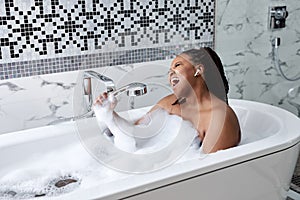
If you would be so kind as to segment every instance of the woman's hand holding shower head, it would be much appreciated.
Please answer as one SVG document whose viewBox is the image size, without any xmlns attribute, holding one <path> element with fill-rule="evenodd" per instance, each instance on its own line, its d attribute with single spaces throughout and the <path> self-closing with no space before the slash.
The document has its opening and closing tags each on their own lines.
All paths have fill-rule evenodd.
<svg viewBox="0 0 300 200">
<path fill-rule="evenodd" d="M 94 103 L 93 109 L 95 113 L 97 120 L 103 122 L 107 124 L 107 122 L 111 121 L 113 118 L 113 111 L 117 104 L 117 102 L 116 98 L 112 95 L 106 94 L 108 93 L 103 93 L 103 94 L 96 98 L 95 102 Z"/>
<path fill-rule="evenodd" d="M 111 132 L 114 136 L 114 142 L 116 147 L 124 151 L 129 152 L 135 152 L 136 150 L 136 142 L 134 138 L 126 134 L 120 127 L 128 127 L 124 129 L 126 130 L 130 130 L 130 128 L 134 126 L 134 125 L 122 118 L 116 113 L 114 111 L 115 106 L 116 108 L 117 102 L 117 101 L 115 97 L 106 93 L 104 93 L 98 97 L 97 98 L 94 103 L 93 109 L 97 119 L 98 123 L 104 122 L 110 130 Z"/>
</svg>

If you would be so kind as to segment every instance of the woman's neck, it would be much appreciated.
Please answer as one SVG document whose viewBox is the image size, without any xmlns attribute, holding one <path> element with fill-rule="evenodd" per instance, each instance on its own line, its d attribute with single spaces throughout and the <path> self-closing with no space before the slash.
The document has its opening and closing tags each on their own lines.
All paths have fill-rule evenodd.
<svg viewBox="0 0 300 200">
<path fill-rule="evenodd" d="M 212 102 L 213 98 L 212 94 L 209 92 L 206 86 L 199 86 L 199 87 L 194 89 L 194 91 L 189 94 L 186 98 L 186 105 L 197 107 L 199 108 L 196 110 L 206 109 L 212 106 Z"/>
</svg>

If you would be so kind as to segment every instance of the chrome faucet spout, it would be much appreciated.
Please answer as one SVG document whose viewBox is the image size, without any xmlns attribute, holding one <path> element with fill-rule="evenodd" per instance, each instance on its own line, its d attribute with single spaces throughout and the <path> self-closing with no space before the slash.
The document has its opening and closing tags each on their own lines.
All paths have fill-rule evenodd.
<svg viewBox="0 0 300 200">
<path fill-rule="evenodd" d="M 106 87 L 106 92 L 111 92 L 116 90 L 115 87 L 115 85 L 112 79 L 109 78 L 94 71 L 88 70 L 90 71 L 85 71 L 83 75 L 83 87 L 84 95 L 88 97 L 88 111 L 90 111 L 92 107 L 93 102 L 92 85 L 92 78 L 100 81 L 104 83 Z"/>
<path fill-rule="evenodd" d="M 107 89 L 107 92 L 111 92 L 115 90 L 115 85 L 112 79 L 109 78 L 94 71 L 85 71 L 83 75 L 84 80 L 91 80 L 91 78 L 92 78 L 102 81 L 105 85 Z M 85 91 L 89 91 L 91 87 L 91 85 L 90 86 L 89 84 L 90 88 L 83 87 L 87 90 Z"/>
<path fill-rule="evenodd" d="M 143 95 L 147 93 L 147 88 L 146 84 L 135 82 L 129 84 L 122 87 L 117 90 L 116 89 L 113 80 L 105 76 L 93 71 L 85 71 L 83 75 L 83 92 L 84 97 L 88 97 L 88 104 L 87 111 L 84 113 L 77 116 L 66 118 L 56 120 L 48 124 L 51 125 L 58 124 L 58 123 L 70 121 L 75 121 L 79 119 L 89 118 L 94 116 L 94 112 L 92 109 L 93 101 L 92 86 L 92 82 L 91 80 L 92 78 L 100 81 L 104 83 L 106 87 L 107 92 L 115 97 L 119 95 L 124 92 L 127 92 L 127 95 L 132 97 L 135 96 L 139 96 Z"/>
</svg>

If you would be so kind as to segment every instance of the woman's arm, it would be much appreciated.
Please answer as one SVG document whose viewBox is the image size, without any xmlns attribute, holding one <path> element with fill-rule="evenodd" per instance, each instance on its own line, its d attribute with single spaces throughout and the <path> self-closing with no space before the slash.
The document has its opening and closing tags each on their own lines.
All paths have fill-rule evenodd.
<svg viewBox="0 0 300 200">
<path fill-rule="evenodd" d="M 114 110 L 117 103 L 116 99 L 109 97 L 108 93 L 104 93 L 95 100 L 93 108 L 98 122 L 104 122 L 110 130 L 114 137 L 114 142 L 117 147 L 123 150 L 128 152 L 132 152 L 136 151 L 136 143 L 135 139 L 132 134 L 136 125 L 145 124 L 149 124 L 150 120 L 150 115 L 155 111 L 160 108 L 162 108 L 168 111 L 169 109 L 168 105 L 171 105 L 170 101 L 174 98 L 172 95 L 167 96 L 163 98 L 155 105 L 151 109 L 147 114 L 138 120 L 134 123 L 131 123 L 117 114 Z"/>
<path fill-rule="evenodd" d="M 146 115 L 139 119 L 133 124 L 137 125 L 142 124 L 147 124 L 148 121 L 147 116 L 154 111 L 161 108 L 169 112 L 170 111 L 171 101 L 171 100 L 175 98 L 174 94 L 170 94 L 172 95 L 169 95 L 165 97 L 164 97 L 157 102 L 156 105 L 153 106 L 150 110 L 151 111 L 148 111 Z"/>
<path fill-rule="evenodd" d="M 115 107 L 117 103 L 116 99 L 112 97 L 109 97 L 107 93 L 103 93 L 103 94 L 96 98 L 93 108 L 95 114 L 98 122 L 101 123 L 101 122 L 105 123 L 110 130 L 111 132 L 114 136 L 114 142 L 116 146 L 120 149 L 124 151 L 130 152 L 134 152 L 136 149 L 136 143 L 135 139 L 128 134 L 126 134 L 126 131 L 130 130 L 134 125 L 118 115 L 114 110 Z"/>
</svg>

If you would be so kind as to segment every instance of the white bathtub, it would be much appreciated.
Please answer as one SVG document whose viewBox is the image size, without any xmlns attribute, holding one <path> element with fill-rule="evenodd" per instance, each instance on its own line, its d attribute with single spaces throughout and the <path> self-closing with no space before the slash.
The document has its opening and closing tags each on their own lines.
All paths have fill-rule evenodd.
<svg viewBox="0 0 300 200">
<path fill-rule="evenodd" d="M 76 131 L 76 127 L 74 122 L 67 123 L 6 134 L 0 136 L 0 194 L 5 194 L 5 199 L 9 197 L 18 196 L 17 186 L 28 187 L 26 191 L 36 192 L 41 184 L 48 182 L 60 176 L 66 176 L 70 174 L 73 178 L 77 177 L 80 181 L 68 185 L 69 189 L 53 196 L 37 197 L 33 199 L 128 199 L 132 200 L 137 199 L 178 199 L 242 200 L 254 200 L 259 199 L 270 200 L 285 199 L 299 152 L 300 144 L 300 119 L 288 112 L 279 108 L 260 103 L 241 100 L 230 100 L 230 104 L 238 115 L 242 131 L 242 140 L 239 146 L 207 155 L 208 156 L 195 156 L 191 159 L 179 161 L 168 167 L 154 172 L 142 174 L 134 174 L 118 172 L 103 166 L 90 155 L 81 144 Z M 21 182 L 26 181 L 25 186 Z"/>
</svg>

